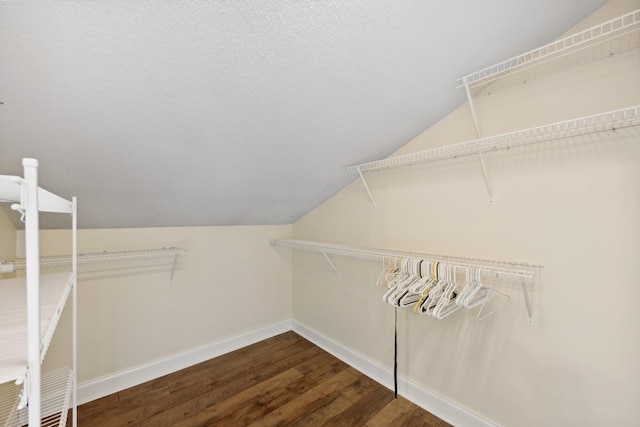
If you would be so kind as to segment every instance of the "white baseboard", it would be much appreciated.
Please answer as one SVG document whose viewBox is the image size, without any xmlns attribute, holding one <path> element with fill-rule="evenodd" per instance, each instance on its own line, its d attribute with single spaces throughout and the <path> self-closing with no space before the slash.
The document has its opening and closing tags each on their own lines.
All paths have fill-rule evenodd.
<svg viewBox="0 0 640 427">
<path fill-rule="evenodd" d="M 242 335 L 200 347 L 143 365 L 83 383 L 78 385 L 78 405 L 83 404 L 139 384 L 185 368 L 277 335 L 291 330 L 291 321 L 288 320 Z"/>
<path fill-rule="evenodd" d="M 427 389 L 412 382 L 398 375 L 398 393 L 412 402 L 451 424 L 458 427 L 496 427 L 496 424 Z M 320 334 L 293 319 L 291 328 L 297 333 L 374 380 L 390 389 L 394 387 L 392 370 L 368 359 L 354 351 Z"/>
</svg>

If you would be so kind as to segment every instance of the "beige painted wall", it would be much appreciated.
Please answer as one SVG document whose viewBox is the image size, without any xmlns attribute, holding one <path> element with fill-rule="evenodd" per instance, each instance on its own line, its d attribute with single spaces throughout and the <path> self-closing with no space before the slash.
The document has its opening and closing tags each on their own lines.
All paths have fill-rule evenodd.
<svg viewBox="0 0 640 427">
<path fill-rule="evenodd" d="M 291 255 L 273 250 L 268 241 L 269 237 L 290 238 L 292 225 L 277 226 L 204 227 L 80 230 L 78 240 L 79 252 L 109 251 L 177 246 L 188 249 L 188 254 L 175 273 L 174 286 L 169 286 L 170 264 L 132 268 L 129 264 L 104 265 L 90 269 L 84 268 L 79 277 L 79 327 L 78 346 L 80 383 L 146 364 L 153 361 L 260 329 L 291 318 Z M 46 359 L 47 369 L 67 363 L 71 310 L 66 310 Z M 68 253 L 69 230 L 46 230 L 41 232 L 41 250 L 43 254 Z M 18 232 L 18 253 L 22 248 L 25 234 Z"/>
<path fill-rule="evenodd" d="M 16 254 L 16 232 L 15 228 L 9 220 L 4 211 L 0 209 L 0 261 L 4 261 L 14 259 Z M 0 279 L 2 276 L 0 273 Z"/>
<path fill-rule="evenodd" d="M 412 314 L 408 309 L 399 312 L 399 372 L 410 380 L 504 427 L 637 425 L 640 415 L 640 285 L 640 156 L 639 131 L 635 128 L 489 153 L 486 161 L 496 201 L 490 205 L 477 156 L 453 159 L 368 174 L 367 181 L 379 205 L 374 210 L 359 179 L 294 224 L 294 238 L 361 246 L 539 264 L 545 267 L 531 294 L 536 323 L 529 326 L 522 291 L 515 285 L 498 285 L 512 298 L 508 307 L 481 322 L 474 322 L 475 312 L 459 312 L 442 321 Z M 393 309 L 381 301 L 384 290 L 374 286 L 382 265 L 352 258 L 332 258 L 342 275 L 336 276 L 320 254 L 296 250 L 293 267 L 293 318 L 391 370 L 393 358 Z M 640 104 L 640 52 L 636 50 L 475 98 L 482 133 L 490 135 Z M 469 108 L 465 104 L 398 151 L 403 154 L 475 138 Z M 578 28 L 590 26 L 639 7 L 639 1 L 616 1 L 608 4 Z"/>
<path fill-rule="evenodd" d="M 16 231 L 14 227 L 7 217 L 4 211 L 0 208 L 0 262 L 14 259 L 16 255 Z M 4 384 L 0 384 L 0 394 L 7 393 L 12 391 L 12 383 L 6 383 Z M 0 274 L 0 279 L 1 279 L 13 276 L 13 274 Z M 0 420 L 3 420 L 3 414 L 0 414 Z"/>
</svg>

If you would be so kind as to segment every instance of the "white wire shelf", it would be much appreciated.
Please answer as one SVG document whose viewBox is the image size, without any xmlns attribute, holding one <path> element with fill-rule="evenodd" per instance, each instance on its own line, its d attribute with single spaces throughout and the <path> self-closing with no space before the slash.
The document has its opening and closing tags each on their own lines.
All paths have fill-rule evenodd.
<svg viewBox="0 0 640 427">
<path fill-rule="evenodd" d="M 457 79 L 456 84 L 458 88 L 466 86 L 474 87 L 492 82 L 505 76 L 545 64 L 551 61 L 556 61 L 561 58 L 565 58 L 558 68 L 562 69 L 584 63 L 635 48 L 640 47 L 640 9 L 634 11 L 610 20 L 514 57 Z M 568 61 L 566 57 L 572 57 Z"/>
<path fill-rule="evenodd" d="M 25 181 L 23 178 L 16 176 L 0 175 L 0 202 L 8 202 L 17 203 L 11 206 L 12 209 L 23 212 L 24 211 Z M 38 210 L 41 212 L 66 213 L 72 214 L 73 205 L 72 202 L 41 188 L 38 188 Z"/>
<path fill-rule="evenodd" d="M 533 314 L 528 294 L 527 287 L 534 284 L 536 273 L 543 268 L 542 266 L 523 263 L 496 261 L 440 255 L 361 248 L 341 245 L 299 240 L 281 239 L 270 239 L 271 245 L 288 247 L 321 253 L 334 271 L 339 274 L 338 270 L 328 255 L 332 254 L 357 258 L 382 261 L 392 261 L 400 259 L 409 259 L 442 262 L 446 262 L 448 265 L 463 268 L 477 268 L 480 272 L 507 279 L 517 280 L 522 287 L 529 323 L 533 325 Z"/>
<path fill-rule="evenodd" d="M 0 343 L 2 343 L 2 350 L 0 354 L 0 384 L 10 381 L 23 379 L 26 375 L 27 367 L 27 314 L 26 283 L 25 278 L 14 278 L 0 281 Z M 45 356 L 70 292 L 75 280 L 73 274 L 68 272 L 57 272 L 40 276 L 40 319 L 41 341 L 41 362 Z"/>
<path fill-rule="evenodd" d="M 41 427 L 64 427 L 66 424 L 68 412 L 70 404 L 72 383 L 72 370 L 69 366 L 42 375 L 42 410 Z M 18 387 L 13 387 L 13 390 L 8 390 L 2 395 L 0 395 L 0 415 L 9 413 L 6 419 L 0 418 L 0 422 L 4 422 L 3 426 L 8 427 L 20 427 L 28 424 L 28 412 L 27 408 L 17 409 L 20 399 L 17 395 L 18 391 Z"/>
<path fill-rule="evenodd" d="M 174 259 L 186 256 L 187 250 L 175 247 L 165 247 L 163 248 L 122 251 L 107 251 L 91 253 L 77 254 L 77 265 L 83 265 L 107 263 L 130 262 L 150 260 L 170 259 Z M 72 261 L 72 255 L 62 255 L 58 256 L 44 256 L 40 257 L 40 268 L 44 269 L 70 266 Z M 26 261 L 23 257 L 10 261 L 5 261 L 0 264 L 0 273 L 8 273 L 24 270 L 26 266 Z"/>
<path fill-rule="evenodd" d="M 24 181 L 23 178 L 16 176 L 0 175 L 0 202 L 20 202 L 22 197 L 22 186 Z"/>
<path fill-rule="evenodd" d="M 420 163 L 477 154 L 481 152 L 493 151 L 531 144 L 600 132 L 613 130 L 640 125 L 640 105 L 627 108 L 611 111 L 527 129 L 436 148 L 347 167 L 347 171 L 359 173 L 370 170 L 379 170 L 407 166 Z"/>
<path fill-rule="evenodd" d="M 419 253 L 364 248 L 310 241 L 285 239 L 271 239 L 270 243 L 275 246 L 281 246 L 310 251 L 320 252 L 326 255 L 330 254 L 365 259 L 381 261 L 389 261 L 404 258 L 445 262 L 451 265 L 462 267 L 476 267 L 484 272 L 526 281 L 533 282 L 536 273 L 542 266 L 523 263 L 496 261 L 481 259 Z"/>
</svg>

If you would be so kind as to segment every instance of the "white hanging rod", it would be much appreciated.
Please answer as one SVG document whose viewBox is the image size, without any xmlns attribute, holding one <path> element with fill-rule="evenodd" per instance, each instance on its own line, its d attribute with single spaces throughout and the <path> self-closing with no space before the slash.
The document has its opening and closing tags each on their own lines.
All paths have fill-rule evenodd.
<svg viewBox="0 0 640 427">
<path fill-rule="evenodd" d="M 110 263 L 132 261 L 139 261 L 157 259 L 172 258 L 176 261 L 178 257 L 186 256 L 187 249 L 173 247 L 168 247 L 164 248 L 123 251 L 108 251 L 92 253 L 78 254 L 77 259 L 78 265 L 87 264 Z M 63 255 L 61 256 L 46 256 L 40 257 L 40 268 L 52 268 L 70 265 L 72 260 L 72 255 Z M 25 269 L 26 263 L 24 258 L 12 260 L 0 263 L 0 273 L 8 273 Z"/>
<path fill-rule="evenodd" d="M 406 166 L 419 163 L 477 154 L 479 150 L 483 152 L 510 148 L 519 146 L 606 131 L 640 125 L 640 105 L 631 107 L 597 114 L 527 129 L 450 145 L 357 165 L 348 167 L 347 171 L 361 173 L 368 170 L 376 170 Z"/>
<path fill-rule="evenodd" d="M 640 9 L 634 11 L 610 20 L 569 36 L 488 67 L 457 79 L 456 84 L 457 89 L 466 85 L 474 86 L 496 80 L 508 72 L 520 71 L 581 50 L 588 47 L 640 30 Z M 631 40 L 629 46 L 618 47 L 617 51 L 638 47 L 638 40 Z M 613 52 L 607 50 L 600 53 L 601 57 L 607 56 Z"/>
<path fill-rule="evenodd" d="M 330 254 L 373 260 L 387 261 L 403 258 L 446 262 L 451 265 L 458 266 L 462 268 L 477 267 L 484 272 L 513 277 L 532 283 L 535 277 L 536 271 L 542 268 L 542 266 L 520 263 L 513 263 L 470 258 L 437 255 L 363 248 L 309 241 L 281 239 L 270 239 L 270 243 L 275 246 L 282 246 L 311 251 L 320 252 L 325 255 Z"/>
</svg>

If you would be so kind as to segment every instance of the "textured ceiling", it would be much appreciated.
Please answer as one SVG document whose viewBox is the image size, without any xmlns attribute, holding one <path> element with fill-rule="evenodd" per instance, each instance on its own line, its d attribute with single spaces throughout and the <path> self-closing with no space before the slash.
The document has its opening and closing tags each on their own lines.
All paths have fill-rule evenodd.
<svg viewBox="0 0 640 427">
<path fill-rule="evenodd" d="M 251 1 L 100 1 L 0 2 L 0 174 L 21 174 L 21 157 L 39 158 L 41 186 L 67 197 L 78 195 L 81 227 L 87 228 L 292 223 L 356 178 L 345 171 L 346 166 L 385 157 L 465 101 L 464 91 L 455 89 L 455 78 L 553 40 L 605 2 L 601 0 L 422 0 L 418 1 L 257 0 Z M 42 226 L 55 227 L 69 222 L 43 215 Z"/>
</svg>

